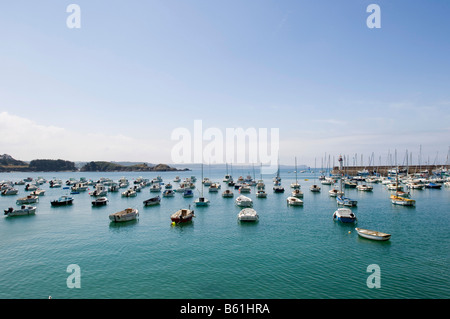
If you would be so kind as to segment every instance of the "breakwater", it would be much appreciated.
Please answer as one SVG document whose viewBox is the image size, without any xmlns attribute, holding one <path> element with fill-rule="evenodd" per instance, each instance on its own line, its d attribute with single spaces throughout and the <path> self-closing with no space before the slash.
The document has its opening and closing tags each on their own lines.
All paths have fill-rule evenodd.
<svg viewBox="0 0 450 319">
<path fill-rule="evenodd" d="M 363 171 L 368 171 L 369 175 L 375 174 L 377 173 L 383 176 L 387 176 L 389 171 L 395 171 L 396 167 L 390 166 L 373 166 L 369 167 L 365 166 L 346 166 L 342 168 L 344 175 L 356 175 Z M 399 171 L 410 174 L 422 173 L 425 174 L 431 174 L 436 171 L 445 170 L 449 171 L 450 165 L 410 165 L 408 166 L 399 166 Z M 338 166 L 334 166 L 331 172 L 333 174 L 339 174 L 341 173 Z"/>
</svg>

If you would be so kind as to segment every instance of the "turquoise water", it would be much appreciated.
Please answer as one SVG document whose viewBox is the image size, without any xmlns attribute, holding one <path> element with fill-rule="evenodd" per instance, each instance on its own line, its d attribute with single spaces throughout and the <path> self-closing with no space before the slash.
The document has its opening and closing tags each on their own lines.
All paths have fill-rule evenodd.
<svg viewBox="0 0 450 319">
<path fill-rule="evenodd" d="M 299 179 L 304 195 L 304 207 L 288 207 L 285 202 L 291 191 L 289 185 L 296 177 L 287 171 L 281 171 L 282 183 L 286 190 L 284 194 L 272 193 L 272 176 L 264 176 L 268 197 L 264 199 L 256 198 L 254 190 L 249 194 L 260 217 L 259 223 L 242 225 L 236 220 L 240 209 L 233 203 L 238 194 L 236 189 L 234 198 L 222 198 L 221 193 L 227 187 L 222 181 L 225 171 L 213 170 L 204 175 L 223 184 L 219 193 L 209 193 L 205 187 L 205 195 L 212 203 L 207 207 L 195 207 L 196 219 L 189 225 L 171 226 L 170 215 L 177 210 L 192 204 L 198 193 L 192 198 L 183 198 L 179 192 L 172 198 L 163 198 L 159 206 L 143 207 L 142 201 L 156 195 L 145 188 L 134 198 L 122 198 L 120 192 L 108 194 L 109 204 L 103 207 L 92 207 L 88 192 L 75 195 L 74 205 L 67 207 L 51 207 L 50 201 L 68 192 L 60 188 L 49 188 L 48 182 L 40 187 L 47 191 L 40 199 L 35 216 L 0 218 L 0 298 L 161 298 L 240 298 L 296 299 L 313 298 L 450 298 L 450 188 L 411 191 L 416 203 L 416 208 L 393 206 L 389 199 L 390 192 L 382 184 L 373 184 L 374 190 L 370 193 L 347 189 L 347 196 L 358 200 L 358 207 L 353 209 L 358 219 L 357 226 L 392 233 L 392 239 L 387 242 L 377 242 L 359 238 L 353 226 L 334 222 L 332 218 L 337 202 L 327 194 L 331 186 L 323 185 L 321 193 L 311 193 L 308 188 L 314 181 L 312 175 L 300 174 Z M 139 176 L 152 179 L 157 173 L 9 173 L 0 175 L 0 180 L 17 181 L 28 176 L 35 178 L 41 176 L 49 180 L 55 177 L 65 181 L 71 177 L 97 180 L 101 177 L 109 177 L 116 181 L 124 175 L 131 182 Z M 109 223 L 108 215 L 128 207 L 137 207 L 141 213 L 138 221 L 118 225 Z M 66 281 L 70 274 L 66 270 L 70 264 L 77 264 L 81 269 L 80 288 L 68 288 Z M 186 172 L 166 172 L 159 174 L 167 184 L 177 175 L 183 179 L 192 175 L 197 177 L 197 189 L 201 189 L 201 171 Z M 366 270 L 371 263 L 380 266 L 380 288 L 368 288 L 366 281 L 371 274 Z M 26 194 L 23 186 L 17 186 L 19 195 L 0 197 L 0 208 L 17 207 L 15 201 Z M 247 172 L 233 174 L 236 179 L 240 175 L 246 176 Z"/>
</svg>

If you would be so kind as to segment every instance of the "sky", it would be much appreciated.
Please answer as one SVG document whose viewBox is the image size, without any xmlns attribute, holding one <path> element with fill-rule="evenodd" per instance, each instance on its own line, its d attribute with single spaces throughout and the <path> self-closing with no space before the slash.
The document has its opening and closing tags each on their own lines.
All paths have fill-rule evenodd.
<svg viewBox="0 0 450 319">
<path fill-rule="evenodd" d="M 203 130 L 211 128 L 225 136 L 227 129 L 277 129 L 280 135 L 273 140 L 280 164 L 293 164 L 295 157 L 299 164 L 317 165 L 327 156 L 349 155 L 359 160 L 362 154 L 366 164 L 372 153 L 378 164 L 387 164 L 389 154 L 397 153 L 398 163 L 404 162 L 404 153 L 408 151 L 414 162 L 445 163 L 450 144 L 450 2 L 446 0 L 419 1 L 337 0 L 304 1 L 300 0 L 216 0 L 93 1 L 19 0 L 0 3 L 0 154 L 9 154 L 20 160 L 43 158 L 83 161 L 99 160 L 174 163 L 173 149 L 180 145 L 194 145 L 195 121 L 201 121 Z M 380 28 L 369 28 L 367 7 L 374 3 L 380 7 Z M 73 12 L 65 12 L 70 4 L 78 4 L 80 28 L 69 28 L 67 22 Z M 181 128 L 191 134 L 184 139 L 172 137 Z M 200 136 L 203 147 L 220 138 L 210 139 Z"/>
</svg>

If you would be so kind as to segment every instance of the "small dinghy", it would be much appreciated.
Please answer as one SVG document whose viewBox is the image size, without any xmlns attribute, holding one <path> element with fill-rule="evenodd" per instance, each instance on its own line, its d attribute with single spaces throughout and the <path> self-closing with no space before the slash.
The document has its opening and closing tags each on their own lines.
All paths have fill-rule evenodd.
<svg viewBox="0 0 450 319">
<path fill-rule="evenodd" d="M 107 204 L 108 200 L 106 197 L 100 197 L 96 199 L 91 202 L 93 206 L 102 206 Z"/>
<path fill-rule="evenodd" d="M 359 228 L 355 228 L 355 229 L 360 237 L 361 235 L 361 237 L 373 240 L 382 241 L 386 241 L 390 239 L 391 237 L 391 235 L 386 233 L 384 233 L 377 231 L 366 229 Z"/>
<path fill-rule="evenodd" d="M 144 206 L 151 206 L 160 204 L 161 199 L 160 196 L 156 196 L 156 197 L 151 198 L 144 201 L 143 202 Z"/>
</svg>

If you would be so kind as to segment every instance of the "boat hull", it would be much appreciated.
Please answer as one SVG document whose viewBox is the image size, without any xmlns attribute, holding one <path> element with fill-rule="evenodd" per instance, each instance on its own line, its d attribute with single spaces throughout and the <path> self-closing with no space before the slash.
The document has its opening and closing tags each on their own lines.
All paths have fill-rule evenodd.
<svg viewBox="0 0 450 319">
<path fill-rule="evenodd" d="M 391 235 L 389 234 L 383 233 L 376 231 L 369 230 L 367 229 L 355 228 L 359 236 L 360 236 L 367 239 L 379 241 L 386 241 L 390 239 L 391 237 Z"/>
</svg>

